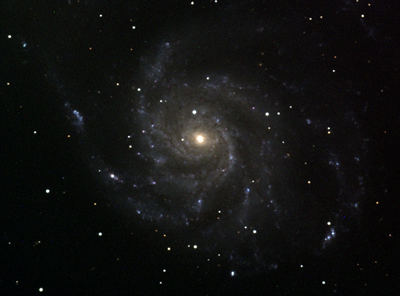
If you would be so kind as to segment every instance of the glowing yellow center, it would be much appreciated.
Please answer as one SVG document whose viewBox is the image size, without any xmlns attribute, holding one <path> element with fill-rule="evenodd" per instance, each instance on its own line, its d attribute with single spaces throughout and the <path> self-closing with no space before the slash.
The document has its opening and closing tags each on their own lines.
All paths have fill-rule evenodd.
<svg viewBox="0 0 400 296">
<path fill-rule="evenodd" d="M 205 140 L 204 136 L 200 135 L 199 134 L 196 138 L 197 142 L 199 143 L 203 143 Z"/>
</svg>

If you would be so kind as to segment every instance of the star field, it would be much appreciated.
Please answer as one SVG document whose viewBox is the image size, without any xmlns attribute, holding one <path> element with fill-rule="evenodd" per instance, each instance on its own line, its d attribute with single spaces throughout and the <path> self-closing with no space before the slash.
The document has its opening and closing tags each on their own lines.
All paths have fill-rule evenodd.
<svg viewBox="0 0 400 296">
<path fill-rule="evenodd" d="M 4 190 L 1 237 L 3 275 L 0 283 L 5 294 L 119 294 L 168 295 L 173 291 L 179 295 L 258 295 L 268 292 L 278 295 L 365 295 L 369 294 L 396 295 L 399 290 L 395 243 L 398 233 L 395 221 L 398 203 L 392 196 L 390 177 L 395 177 L 391 146 L 395 141 L 397 103 L 392 103 L 396 88 L 396 40 L 392 30 L 392 4 L 363 1 L 325 2 L 316 5 L 230 1 L 174 1 L 170 3 L 82 1 L 61 1 L 47 5 L 17 2 L 2 7 L 8 13 L 0 38 L 6 56 L 0 82 L 4 105 Z"/>
</svg>

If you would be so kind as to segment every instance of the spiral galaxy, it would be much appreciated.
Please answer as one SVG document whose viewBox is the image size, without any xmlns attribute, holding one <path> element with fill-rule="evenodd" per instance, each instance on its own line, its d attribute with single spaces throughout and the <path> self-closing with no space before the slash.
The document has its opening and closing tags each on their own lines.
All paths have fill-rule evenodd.
<svg viewBox="0 0 400 296">
<path fill-rule="evenodd" d="M 144 223 L 155 223 L 166 231 L 179 232 L 183 243 L 201 242 L 204 252 L 221 251 L 239 269 L 255 270 L 278 267 L 279 263 L 304 252 L 318 254 L 334 242 L 338 235 L 349 231 L 358 214 L 358 205 L 363 194 L 363 179 L 361 169 L 365 147 L 360 134 L 356 115 L 346 103 L 356 95 L 350 90 L 343 91 L 342 82 L 326 71 L 320 52 L 329 51 L 329 45 L 323 37 L 315 34 L 306 34 L 303 23 L 278 17 L 272 8 L 268 18 L 261 19 L 252 12 L 231 14 L 231 7 L 229 13 L 223 12 L 215 16 L 215 22 L 204 24 L 201 19 L 183 27 L 166 29 L 145 48 L 135 62 L 139 65 L 130 71 L 130 77 L 125 80 L 129 87 L 118 93 L 114 102 L 94 98 L 92 105 L 72 100 L 66 104 L 71 120 L 79 129 L 89 152 L 91 165 L 102 184 L 110 189 L 106 195 L 111 201 L 123 206 L 130 217 L 134 216 Z"/>
<path fill-rule="evenodd" d="M 168 202 L 186 206 L 184 221 L 198 219 L 204 213 L 220 209 L 232 204 L 238 186 L 247 196 L 253 179 L 260 180 L 261 176 L 269 171 L 264 164 L 269 162 L 270 154 L 266 153 L 269 149 L 270 141 L 263 140 L 268 134 L 267 122 L 263 122 L 261 113 L 255 111 L 256 105 L 254 98 L 262 96 L 261 92 L 250 85 L 242 85 L 221 74 L 213 74 L 196 80 L 184 77 L 157 77 L 143 89 L 139 106 L 139 121 L 143 129 L 140 137 L 142 145 L 141 150 L 148 151 L 144 156 L 149 159 L 149 164 L 152 175 L 161 189 L 160 194 L 166 194 Z M 163 55 L 170 55 L 169 51 L 173 51 L 167 43 L 163 49 Z M 164 73 L 170 71 L 163 68 Z M 152 71 L 149 75 L 154 79 Z M 269 180 L 264 180 L 265 186 Z M 172 64 L 180 61 L 171 61 Z M 198 65 L 197 71 L 201 72 Z"/>
</svg>

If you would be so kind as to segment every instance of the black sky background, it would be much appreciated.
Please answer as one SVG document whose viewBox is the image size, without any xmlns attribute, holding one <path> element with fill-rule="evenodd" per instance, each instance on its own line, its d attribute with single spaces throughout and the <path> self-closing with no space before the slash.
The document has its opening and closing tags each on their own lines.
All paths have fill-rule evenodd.
<svg viewBox="0 0 400 296">
<path fill-rule="evenodd" d="M 325 273 L 312 258 L 308 259 L 314 268 L 305 275 L 301 271 L 283 267 L 273 274 L 263 274 L 250 278 L 239 278 L 232 282 L 221 273 L 210 270 L 208 275 L 201 274 L 197 257 L 171 257 L 161 254 L 164 246 L 156 235 L 150 235 L 141 227 L 104 202 L 100 203 L 94 211 L 92 204 L 105 199 L 104 190 L 92 174 L 88 162 L 80 152 L 83 146 L 74 128 L 67 119 L 62 96 L 48 75 L 46 54 L 40 53 L 41 38 L 47 38 L 45 28 L 54 22 L 44 21 L 44 4 L 40 1 L 9 1 L 3 5 L 0 20 L 0 72 L 1 126 L 0 161 L 2 169 L 0 187 L 0 290 L 1 295 L 34 295 L 43 286 L 44 292 L 61 291 L 68 293 L 92 295 L 97 294 L 164 295 L 171 291 L 181 294 L 188 292 L 200 295 L 243 292 L 238 295 L 250 295 L 267 291 L 274 295 L 340 295 L 396 295 L 400 292 L 399 235 L 399 126 L 400 93 L 399 66 L 398 5 L 393 0 L 376 3 L 368 14 L 369 30 L 375 29 L 374 37 L 357 38 L 366 35 L 359 23 L 351 14 L 358 12 L 350 9 L 349 14 L 340 14 L 324 34 L 339 34 L 343 36 L 343 44 L 350 44 L 345 39 L 360 40 L 353 48 L 336 46 L 342 59 L 336 67 L 346 69 L 350 64 L 365 76 L 362 100 L 353 102 L 365 137 L 369 139 L 369 170 L 366 199 L 363 204 L 360 232 L 352 239 L 342 242 L 349 244 L 353 252 L 344 258 L 336 258 L 334 250 L 322 257 L 329 262 L 340 262 L 339 283 L 346 288 L 334 293 L 332 289 L 325 289 L 317 283 L 318 275 Z M 146 28 L 158 28 L 190 20 L 191 16 L 186 14 L 184 5 L 174 1 L 174 5 L 157 5 L 149 2 L 150 17 L 144 12 L 142 22 L 151 22 Z M 176 266 L 170 279 L 160 271 L 160 262 L 169 262 Z M 344 6 L 344 2 L 336 1 L 325 6 L 323 10 L 334 14 Z M 37 9 L 38 25 L 33 28 L 25 18 Z M 320 8 L 302 1 L 298 6 L 311 14 Z M 124 43 L 124 32 L 119 36 L 106 35 L 109 43 Z M 101 1 L 88 7 L 104 11 L 107 4 Z M 149 29 L 141 34 L 143 39 L 156 34 Z M 119 62 L 130 62 L 118 54 L 112 58 Z M 109 235 L 102 237 L 97 236 L 98 228 Z M 191 273 L 180 267 L 192 265 Z M 200 10 L 191 13 L 197 16 L 206 11 Z M 170 285 L 156 285 L 161 279 Z M 364 59 L 371 59 L 371 64 L 365 66 Z M 27 43 L 27 49 L 20 46 L 23 41 Z M 228 267 L 222 266 L 223 271 L 229 272 Z M 47 188 L 52 189 L 49 194 L 44 193 Z M 290 288 L 286 288 L 286 282 L 291 282 Z M 8 40 L 8 33 L 14 37 Z"/>
</svg>

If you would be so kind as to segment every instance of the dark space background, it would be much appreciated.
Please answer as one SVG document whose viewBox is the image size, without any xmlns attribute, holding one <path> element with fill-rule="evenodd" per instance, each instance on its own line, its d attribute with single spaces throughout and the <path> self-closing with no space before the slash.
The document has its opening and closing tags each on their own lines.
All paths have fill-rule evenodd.
<svg viewBox="0 0 400 296">
<path fill-rule="evenodd" d="M 166 247 L 174 243 L 174 238 L 165 237 L 154 231 L 154 226 L 129 218 L 123 206 L 109 202 L 109 192 L 94 175 L 86 153 L 87 147 L 65 109 L 65 98 L 76 93 L 72 74 L 63 68 L 70 58 L 95 59 L 86 52 L 72 52 L 70 57 L 57 57 L 59 46 L 62 53 L 69 52 L 68 43 L 58 44 L 55 35 L 68 36 L 64 40 L 79 38 L 84 49 L 106 41 L 110 47 L 121 48 L 128 44 L 138 56 L 156 36 L 177 25 L 184 26 L 194 18 L 207 19 L 208 13 L 230 6 L 242 5 L 244 10 L 262 10 L 263 1 L 220 1 L 209 1 L 165 1 L 3 1 L 0 7 L 0 65 L 1 132 L 0 153 L 1 172 L 0 209 L 0 295 L 68 294 L 81 295 L 171 295 L 330 295 L 400 295 L 399 247 L 398 154 L 399 132 L 399 37 L 398 28 L 399 4 L 395 1 L 303 1 L 285 5 L 289 13 L 305 20 L 313 15 L 315 21 L 309 25 L 335 44 L 337 55 L 344 57 L 335 62 L 336 69 L 348 70 L 349 75 L 356 74 L 362 95 L 350 104 L 358 120 L 363 139 L 368 139 L 368 161 L 363 162 L 367 173 L 358 231 L 338 240 L 332 250 L 318 256 L 303 258 L 311 267 L 305 270 L 284 262 L 275 270 L 265 270 L 249 276 L 230 276 L 230 264 L 223 258 L 209 265 L 206 253 L 165 252 Z M 103 81 L 111 70 L 101 63 L 92 62 L 95 70 L 81 69 L 80 78 Z M 129 68 L 138 67 L 138 58 L 126 57 L 122 50 L 116 50 L 111 64 L 122 64 L 130 61 L 132 66 L 119 69 L 120 78 L 131 75 Z M 102 13 L 109 18 L 102 37 L 90 35 L 86 26 L 102 27 L 95 17 Z M 138 33 L 132 37 L 130 18 L 134 18 Z M 334 280 L 321 284 L 321 278 L 325 276 Z M 321 14 L 328 20 L 324 23 L 316 19 Z M 97 71 L 102 78 L 92 76 Z M 109 76 L 110 81 L 121 79 Z"/>
</svg>

